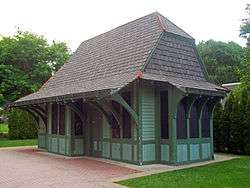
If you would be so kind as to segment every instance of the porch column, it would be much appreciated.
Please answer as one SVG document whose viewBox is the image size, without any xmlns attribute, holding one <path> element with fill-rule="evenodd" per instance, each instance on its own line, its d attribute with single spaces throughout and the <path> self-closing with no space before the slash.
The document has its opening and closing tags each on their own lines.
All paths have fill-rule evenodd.
<svg viewBox="0 0 250 188">
<path fill-rule="evenodd" d="M 177 159 L 177 131 L 176 127 L 177 123 L 177 111 L 179 102 L 181 101 L 184 96 L 184 94 L 179 90 L 172 86 L 169 92 L 169 118 L 170 136 L 170 162 L 174 164 L 176 163 Z"/>
<path fill-rule="evenodd" d="M 66 154 L 70 156 L 74 155 L 73 154 L 73 147 L 72 149 L 73 144 L 72 131 L 71 116 L 71 110 L 67 105 L 65 109 L 66 109 L 66 138 L 67 136 L 66 143 L 66 147 L 69 147 L 67 148 L 69 149 L 66 148 Z"/>
<path fill-rule="evenodd" d="M 213 113 L 217 103 L 220 102 L 221 98 L 220 97 L 217 97 L 213 98 L 207 102 L 207 104 L 209 108 L 209 116 L 210 128 L 210 132 L 211 146 L 210 144 L 211 156 L 213 160 L 214 158 L 214 147 L 213 132 Z"/>
</svg>

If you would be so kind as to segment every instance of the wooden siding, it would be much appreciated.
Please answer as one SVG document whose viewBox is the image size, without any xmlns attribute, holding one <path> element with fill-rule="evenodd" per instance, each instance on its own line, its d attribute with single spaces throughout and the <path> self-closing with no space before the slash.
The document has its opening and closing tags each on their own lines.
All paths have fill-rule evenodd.
<svg viewBox="0 0 250 188">
<path fill-rule="evenodd" d="M 155 149 L 155 144 L 144 144 L 143 147 L 143 162 L 151 161 L 155 161 L 156 150 Z"/>
<path fill-rule="evenodd" d="M 144 86 L 142 90 L 142 112 L 141 117 L 142 115 L 142 140 L 145 141 L 150 140 L 154 140 L 155 138 L 155 99 L 154 94 L 155 96 L 154 87 L 150 86 Z"/>
<path fill-rule="evenodd" d="M 170 158 L 169 147 L 169 145 L 167 144 L 161 144 L 161 161 L 162 161 L 166 162 L 164 161 L 168 162 Z"/>
<path fill-rule="evenodd" d="M 177 162 L 186 162 L 188 159 L 188 153 L 187 144 L 178 144 L 177 147 Z"/>
<path fill-rule="evenodd" d="M 200 158 L 200 145 L 198 144 L 191 144 L 189 145 L 190 149 L 189 147 L 190 153 L 189 157 L 190 159 L 191 160 L 199 160 Z"/>
</svg>

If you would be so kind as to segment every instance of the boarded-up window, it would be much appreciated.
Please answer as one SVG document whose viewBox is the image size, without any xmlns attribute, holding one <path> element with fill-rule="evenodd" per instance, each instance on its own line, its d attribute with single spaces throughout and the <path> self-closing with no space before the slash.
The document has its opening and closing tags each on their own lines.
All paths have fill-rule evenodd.
<svg viewBox="0 0 250 188">
<path fill-rule="evenodd" d="M 52 134 L 57 134 L 58 124 L 58 105 L 56 104 L 52 104 Z"/>
<path fill-rule="evenodd" d="M 169 128 L 168 111 L 168 91 L 161 91 L 160 94 L 160 115 L 161 123 L 160 121 L 161 125 L 161 139 L 168 139 L 169 137 Z"/>
<path fill-rule="evenodd" d="M 124 108 L 122 108 L 122 126 L 123 138 L 131 138 L 131 117 L 127 110 Z M 130 104 L 131 106 L 131 94 L 130 92 L 126 92 L 122 94 L 122 96 L 129 106 Z"/>
<path fill-rule="evenodd" d="M 65 105 L 60 105 L 59 108 L 59 134 L 61 135 L 65 135 Z"/>
<path fill-rule="evenodd" d="M 178 106 L 177 113 L 177 139 L 186 139 L 187 137 L 187 133 L 186 116 L 185 105 L 183 101 L 182 100 Z"/>
<path fill-rule="evenodd" d="M 189 129 L 190 131 L 190 138 L 198 138 L 199 136 L 199 126 L 198 111 L 198 104 L 196 101 L 192 106 L 190 113 Z"/>
<path fill-rule="evenodd" d="M 209 111 L 207 105 L 205 105 L 203 110 L 201 122 L 202 126 L 202 136 L 203 138 L 207 138 L 210 137 L 210 126 Z"/>
</svg>

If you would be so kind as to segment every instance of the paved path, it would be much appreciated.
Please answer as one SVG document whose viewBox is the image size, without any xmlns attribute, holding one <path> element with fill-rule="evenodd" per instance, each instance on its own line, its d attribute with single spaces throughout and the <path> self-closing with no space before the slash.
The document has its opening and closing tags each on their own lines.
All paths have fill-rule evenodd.
<svg viewBox="0 0 250 188">
<path fill-rule="evenodd" d="M 97 188 L 123 187 L 112 182 L 126 179 L 148 175 L 156 173 L 191 167 L 235 158 L 235 156 L 223 155 L 216 155 L 216 159 L 217 160 L 186 165 L 176 166 L 171 166 L 158 164 L 141 166 L 134 165 L 103 159 L 98 159 L 87 157 L 73 158 L 56 155 L 41 151 L 33 147 L 14 148 L 0 149 L 0 188 L 45 188 L 49 187 L 54 188 L 60 187 L 64 188 L 85 188 L 83 187 L 92 188 L 92 187 Z"/>
<path fill-rule="evenodd" d="M 37 188 L 41 187 L 43 188 L 50 187 L 54 188 L 59 187 L 71 188 L 85 187 L 89 188 L 96 187 L 96 188 L 103 187 L 122 187 L 109 181 L 110 179 L 138 172 L 138 170 L 128 168 L 91 159 L 83 158 L 70 159 L 55 155 L 48 155 L 33 148 L 26 148 L 19 149 L 0 149 L 0 188 Z"/>
</svg>

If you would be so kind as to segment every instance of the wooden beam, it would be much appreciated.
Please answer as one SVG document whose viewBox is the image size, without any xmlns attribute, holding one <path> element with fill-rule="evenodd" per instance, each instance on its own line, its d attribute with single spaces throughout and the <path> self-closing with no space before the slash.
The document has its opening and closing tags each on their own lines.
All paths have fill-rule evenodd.
<svg viewBox="0 0 250 188">
<path fill-rule="evenodd" d="M 139 117 L 137 113 L 130 107 L 120 94 L 116 93 L 115 93 L 111 96 L 111 100 L 113 100 L 122 105 L 129 113 L 133 118 L 135 122 L 137 125 L 138 127 L 139 123 Z"/>
</svg>

